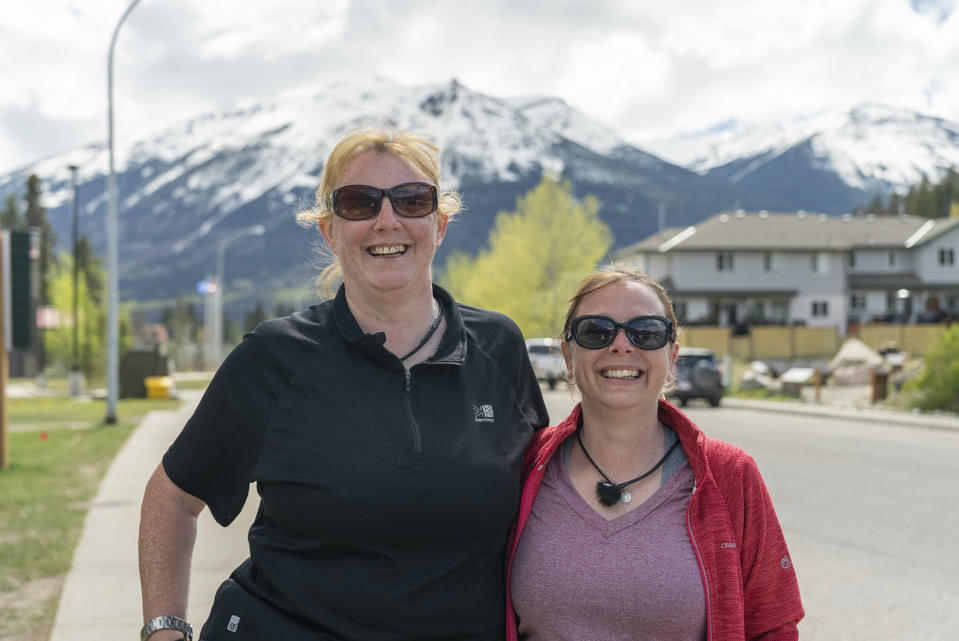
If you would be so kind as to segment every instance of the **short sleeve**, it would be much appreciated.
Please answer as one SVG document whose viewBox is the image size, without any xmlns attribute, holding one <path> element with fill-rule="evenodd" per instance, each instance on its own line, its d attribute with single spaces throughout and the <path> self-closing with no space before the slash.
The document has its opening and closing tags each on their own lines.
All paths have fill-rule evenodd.
<svg viewBox="0 0 959 641">
<path fill-rule="evenodd" d="M 205 502 L 218 523 L 228 525 L 240 512 L 246 500 L 254 469 L 259 459 L 266 430 L 270 418 L 287 385 L 288 374 L 282 371 L 280 361 L 268 344 L 270 339 L 251 331 L 229 355 L 218 370 L 203 396 L 196 410 L 163 458 L 164 469 L 171 481 L 181 489 Z"/>
</svg>

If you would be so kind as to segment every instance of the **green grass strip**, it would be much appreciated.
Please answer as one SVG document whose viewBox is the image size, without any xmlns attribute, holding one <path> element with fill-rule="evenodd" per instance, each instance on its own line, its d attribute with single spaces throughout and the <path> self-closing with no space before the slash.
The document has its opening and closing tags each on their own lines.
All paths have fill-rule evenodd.
<svg viewBox="0 0 959 641">
<path fill-rule="evenodd" d="M 71 565 L 73 553 L 81 533 L 88 503 L 96 494 L 100 481 L 116 453 L 145 414 L 154 409 L 175 409 L 180 403 L 175 400 L 122 399 L 116 411 L 121 420 L 115 425 L 104 425 L 105 403 L 75 401 L 65 398 L 40 397 L 27 399 L 9 399 L 8 410 L 10 455 L 11 467 L 0 472 L 0 639 L 16 638 L 27 641 L 47 641 L 52 624 L 63 578 Z"/>
</svg>

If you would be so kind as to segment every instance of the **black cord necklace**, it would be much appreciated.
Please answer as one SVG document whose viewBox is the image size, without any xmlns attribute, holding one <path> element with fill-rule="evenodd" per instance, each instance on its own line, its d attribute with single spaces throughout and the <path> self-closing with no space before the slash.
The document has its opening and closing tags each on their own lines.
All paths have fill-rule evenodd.
<svg viewBox="0 0 959 641">
<path fill-rule="evenodd" d="M 443 316 L 440 308 L 435 299 L 432 299 L 432 314 L 431 323 L 417 345 L 409 352 L 400 358 L 401 361 L 405 361 L 423 348 L 432 337 L 438 328 Z"/>
<path fill-rule="evenodd" d="M 611 507 L 618 502 L 629 503 L 632 498 L 631 493 L 625 488 L 647 477 L 663 465 L 672 452 L 679 444 L 678 439 L 669 447 L 664 455 L 651 469 L 634 479 L 618 484 L 614 483 L 611 478 L 606 475 L 590 455 L 581 439 L 581 426 L 576 432 L 577 441 L 586 457 L 595 469 L 606 480 L 597 482 L 596 493 L 599 502 L 606 507 Z"/>
</svg>

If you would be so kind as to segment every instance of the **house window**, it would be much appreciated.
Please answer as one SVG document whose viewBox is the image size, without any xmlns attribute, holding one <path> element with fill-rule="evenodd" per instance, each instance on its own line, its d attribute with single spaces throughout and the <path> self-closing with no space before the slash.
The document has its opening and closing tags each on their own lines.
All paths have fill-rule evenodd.
<svg viewBox="0 0 959 641">
<path fill-rule="evenodd" d="M 855 255 L 854 251 L 850 250 L 847 254 L 847 267 L 854 268 L 856 264 Z"/>
<path fill-rule="evenodd" d="M 814 273 L 821 274 L 829 273 L 829 255 L 825 252 L 816 252 L 811 255 L 811 268 Z"/>
<path fill-rule="evenodd" d="M 733 271 L 733 254 L 730 252 L 719 252 L 717 255 L 717 271 L 722 272 L 729 272 Z"/>
<path fill-rule="evenodd" d="M 828 316 L 828 301 L 812 301 L 812 317 L 821 317 Z"/>
<path fill-rule="evenodd" d="M 851 294 L 850 297 L 850 307 L 852 310 L 861 311 L 866 309 L 866 296 L 863 294 Z"/>
<path fill-rule="evenodd" d="M 895 313 L 897 305 L 896 304 L 897 299 L 895 291 L 889 291 L 886 296 L 886 313 Z"/>
<path fill-rule="evenodd" d="M 786 323 L 788 319 L 788 304 L 783 301 L 773 301 L 770 307 L 769 321 L 777 323 Z"/>
<path fill-rule="evenodd" d="M 953 266 L 955 262 L 954 248 L 949 247 L 941 248 L 938 250 L 939 266 Z"/>
<path fill-rule="evenodd" d="M 779 273 L 782 271 L 783 257 L 782 253 L 778 252 L 763 252 L 763 271 L 767 273 Z"/>
<path fill-rule="evenodd" d="M 674 313 L 676 316 L 678 321 L 683 322 L 687 319 L 687 305 L 686 301 L 673 301 L 672 305 Z"/>
<path fill-rule="evenodd" d="M 748 320 L 760 323 L 764 322 L 765 318 L 765 306 L 763 302 L 752 302 L 747 305 L 746 314 L 746 320 Z"/>
<path fill-rule="evenodd" d="M 945 309 L 951 312 L 959 311 L 959 296 L 955 295 L 948 295 L 945 299 Z"/>
</svg>

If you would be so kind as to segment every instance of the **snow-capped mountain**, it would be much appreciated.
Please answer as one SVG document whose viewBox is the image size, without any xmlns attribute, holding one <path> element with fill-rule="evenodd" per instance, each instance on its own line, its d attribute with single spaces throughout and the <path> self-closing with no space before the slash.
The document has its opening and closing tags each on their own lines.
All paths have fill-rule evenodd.
<svg viewBox="0 0 959 641">
<path fill-rule="evenodd" d="M 240 278 L 257 290 L 252 295 L 267 299 L 277 287 L 305 286 L 312 275 L 317 232 L 296 226 L 294 212 L 311 205 L 327 154 L 341 135 L 355 126 L 388 124 L 431 134 L 443 149 L 444 188 L 459 189 L 468 207 L 448 233 L 435 265 L 441 269 L 447 252 L 457 249 L 474 252 L 484 244 L 496 213 L 515 207 L 516 198 L 535 186 L 544 171 L 556 172 L 571 181 L 578 195 L 595 194 L 602 204 L 601 216 L 612 228 L 618 248 L 656 231 L 658 204 L 666 202 L 669 224 L 691 224 L 733 203 L 732 194 L 712 179 L 665 162 L 625 143 L 613 132 L 553 98 L 499 99 L 473 91 L 454 80 L 444 85 L 405 87 L 380 80 L 359 84 L 341 84 L 240 103 L 215 113 L 197 116 L 179 126 L 136 140 L 117 139 L 121 294 L 124 299 L 157 299 L 191 291 L 196 283 L 213 271 L 218 242 L 233 230 L 260 223 L 267 227 L 265 236 L 231 243 L 226 264 L 227 285 Z M 41 161 L 0 178 L 0 198 L 21 188 L 26 175 L 37 173 L 44 182 L 45 206 L 63 247 L 67 244 L 72 193 L 68 165 L 79 166 L 80 232 L 89 236 L 96 251 L 104 251 L 106 149 L 101 143 Z"/>
<path fill-rule="evenodd" d="M 735 123 L 704 136 L 686 136 L 671 147 L 687 155 L 671 157 L 693 171 L 728 182 L 739 192 L 746 206 L 758 200 L 770 208 L 808 209 L 830 213 L 844 213 L 878 195 L 889 196 L 893 191 L 903 193 L 926 177 L 936 183 L 950 167 L 959 167 L 959 123 L 928 116 L 913 111 L 876 104 L 865 104 L 849 109 L 835 111 L 772 126 L 754 127 Z"/>
</svg>

